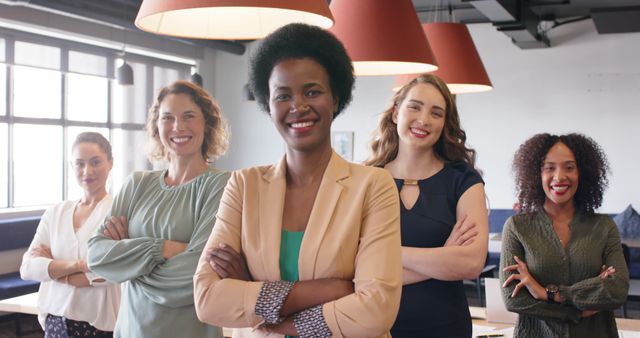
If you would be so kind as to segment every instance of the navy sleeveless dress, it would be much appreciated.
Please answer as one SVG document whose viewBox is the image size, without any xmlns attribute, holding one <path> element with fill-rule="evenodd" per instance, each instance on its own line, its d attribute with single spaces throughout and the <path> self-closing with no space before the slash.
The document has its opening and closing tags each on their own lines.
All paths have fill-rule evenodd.
<svg viewBox="0 0 640 338">
<path fill-rule="evenodd" d="M 444 245 L 456 222 L 456 207 L 459 199 L 467 189 L 478 183 L 484 183 L 480 175 L 472 168 L 464 163 L 449 163 L 440 171 L 431 177 L 418 181 L 420 193 L 414 206 L 409 211 L 401 202 L 401 236 L 402 246 L 427 248 L 440 247 Z M 391 332 L 393 338 L 424 337 L 472 337 L 472 325 L 465 293 L 462 281 L 443 281 L 431 279 L 422 282 L 403 286 L 400 310 Z M 395 179 L 399 192 L 405 182 L 401 179 Z"/>
</svg>

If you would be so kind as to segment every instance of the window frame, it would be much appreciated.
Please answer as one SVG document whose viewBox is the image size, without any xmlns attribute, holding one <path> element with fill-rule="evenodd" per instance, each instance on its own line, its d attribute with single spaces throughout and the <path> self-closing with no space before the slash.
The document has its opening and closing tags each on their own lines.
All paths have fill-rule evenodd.
<svg viewBox="0 0 640 338">
<path fill-rule="evenodd" d="M 109 139 L 113 144 L 114 130 L 120 129 L 124 132 L 145 130 L 145 123 L 114 123 L 114 92 L 118 85 L 115 79 L 115 69 L 116 59 L 121 58 L 122 52 L 103 47 L 34 34 L 0 27 L 0 39 L 5 40 L 5 62 L 0 62 L 0 66 L 6 68 L 6 102 L 5 106 L 6 114 L 0 116 L 0 123 L 7 123 L 7 143 L 0 139 L 0 145 L 7 147 L 7 177 L 0 177 L 0 182 L 7 185 L 7 205 L 0 205 L 0 220 L 8 215 L 23 214 L 30 214 L 37 210 L 43 210 L 44 206 L 15 207 L 14 198 L 15 194 L 14 169 L 13 161 L 14 157 L 14 124 L 47 125 L 62 126 L 62 152 L 63 156 L 62 165 L 62 193 L 61 200 L 68 199 L 69 174 L 68 151 L 69 142 L 68 137 L 68 127 L 78 127 L 105 128 L 109 130 Z M 61 116 L 57 118 L 39 118 L 14 116 L 13 88 L 14 66 L 20 66 L 46 69 L 50 68 L 19 64 L 15 63 L 15 41 L 24 42 L 60 48 L 60 67 L 61 93 Z M 68 73 L 97 76 L 108 79 L 107 94 L 107 117 L 106 122 L 93 122 L 73 120 L 69 120 L 67 114 Z M 177 70 L 180 79 L 187 79 L 190 74 L 191 65 L 127 53 L 125 59 L 129 61 L 144 64 L 146 69 L 145 107 L 149 108 L 154 98 L 154 67 L 161 67 Z M 105 76 L 76 71 L 69 71 L 69 51 L 91 54 L 106 58 L 107 71 Z M 151 164 L 147 162 L 147 169 L 152 169 Z"/>
</svg>

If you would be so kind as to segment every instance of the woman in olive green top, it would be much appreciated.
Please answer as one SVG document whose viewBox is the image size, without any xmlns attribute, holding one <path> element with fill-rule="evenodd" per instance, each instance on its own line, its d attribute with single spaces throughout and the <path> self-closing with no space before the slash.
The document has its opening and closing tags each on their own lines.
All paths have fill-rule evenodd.
<svg viewBox="0 0 640 338">
<path fill-rule="evenodd" d="M 88 263 L 91 270 L 112 281 L 123 282 L 122 301 L 114 332 L 116 337 L 205 337 L 214 338 L 223 337 L 220 328 L 199 322 L 195 311 L 192 279 L 200 255 L 214 223 L 221 195 L 230 174 L 210 167 L 208 162 L 225 152 L 227 141 L 227 134 L 219 107 L 203 89 L 186 81 L 179 81 L 160 91 L 150 112 L 146 129 L 154 146 L 151 159 L 168 159 L 168 169 L 160 171 L 136 172 L 131 175 L 115 198 L 109 218 L 98 234 L 89 241 Z"/>
<path fill-rule="evenodd" d="M 600 147 L 591 139 L 579 134 L 557 135 L 539 134 L 526 141 L 516 153 L 513 165 L 516 175 L 516 184 L 521 213 L 508 219 L 503 229 L 500 279 L 503 283 L 503 298 L 508 309 L 519 314 L 514 336 L 519 337 L 618 337 L 613 311 L 625 302 L 629 284 L 629 276 L 622 251 L 619 234 L 616 226 L 608 216 L 594 213 L 594 209 L 601 205 L 604 190 L 607 185 L 607 161 Z"/>
</svg>

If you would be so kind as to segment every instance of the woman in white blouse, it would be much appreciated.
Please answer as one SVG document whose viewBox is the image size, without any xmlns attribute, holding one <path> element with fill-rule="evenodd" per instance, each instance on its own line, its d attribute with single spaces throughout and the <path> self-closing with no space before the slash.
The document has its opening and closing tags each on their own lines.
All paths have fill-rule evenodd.
<svg viewBox="0 0 640 338">
<path fill-rule="evenodd" d="M 100 133 L 86 132 L 78 135 L 72 147 L 72 161 L 71 166 L 78 183 L 82 187 L 84 194 L 80 200 L 68 200 L 55 205 L 46 210 L 42 217 L 31 245 L 24 255 L 20 270 L 22 279 L 36 280 L 41 281 L 38 302 L 39 319 L 47 338 L 68 337 L 112 337 L 120 301 L 120 288 L 118 284 L 110 283 L 90 272 L 86 265 L 87 242 L 107 216 L 112 204 L 112 197 L 106 192 L 106 182 L 113 164 L 111 148 L 109 143 Z"/>
</svg>

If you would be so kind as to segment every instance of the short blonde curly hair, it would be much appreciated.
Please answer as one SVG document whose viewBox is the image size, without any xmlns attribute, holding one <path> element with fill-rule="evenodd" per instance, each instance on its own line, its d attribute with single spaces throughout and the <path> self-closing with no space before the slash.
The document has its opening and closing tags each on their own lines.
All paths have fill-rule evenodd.
<svg viewBox="0 0 640 338">
<path fill-rule="evenodd" d="M 219 105 L 213 97 L 198 85 L 185 81 L 181 80 L 159 90 L 154 103 L 149 111 L 146 127 L 147 133 L 149 140 L 149 152 L 148 156 L 151 161 L 164 159 L 170 161 L 169 154 L 161 142 L 159 137 L 158 122 L 160 106 L 165 97 L 171 94 L 184 94 L 189 95 L 195 104 L 199 106 L 204 116 L 205 123 L 204 138 L 200 153 L 207 162 L 212 162 L 225 153 L 228 147 L 229 131 L 226 123 L 223 118 Z"/>
</svg>

